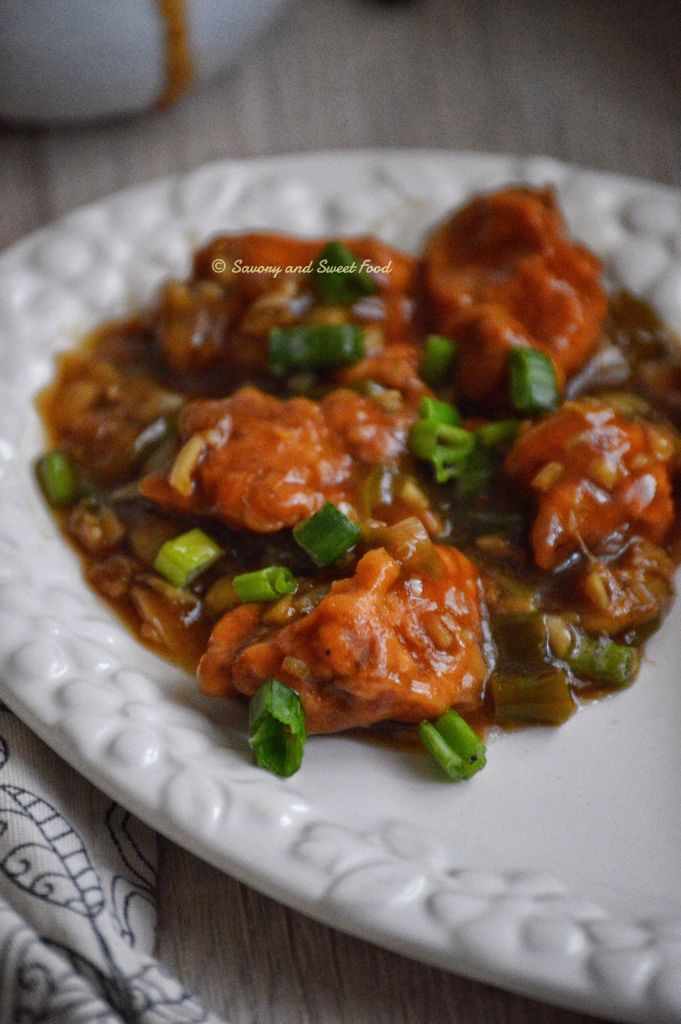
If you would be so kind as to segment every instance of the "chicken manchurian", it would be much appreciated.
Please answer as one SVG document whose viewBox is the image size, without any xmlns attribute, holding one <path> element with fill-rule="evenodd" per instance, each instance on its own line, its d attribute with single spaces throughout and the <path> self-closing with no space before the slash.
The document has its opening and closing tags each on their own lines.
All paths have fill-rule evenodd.
<svg viewBox="0 0 681 1024">
<path fill-rule="evenodd" d="M 679 468 L 680 363 L 675 339 L 645 306 L 628 295 L 605 295 L 599 258 L 570 238 L 552 190 L 511 187 L 473 199 L 432 231 L 418 260 L 372 238 L 303 241 L 274 234 L 220 235 L 196 254 L 189 280 L 167 282 L 148 311 L 101 329 L 81 348 L 61 357 L 56 378 L 40 401 L 53 448 L 38 464 L 39 479 L 65 532 L 78 546 L 89 582 L 158 653 L 195 669 L 204 693 L 251 700 L 251 738 L 258 762 L 284 776 L 298 767 L 305 732 L 331 733 L 356 727 L 419 726 L 421 740 L 452 779 L 468 778 L 486 762 L 480 734 L 486 725 L 558 724 L 589 698 L 631 683 L 643 642 L 658 625 L 671 599 L 675 551 L 675 484 Z M 615 389 L 605 370 L 614 353 L 619 370 Z"/>
</svg>

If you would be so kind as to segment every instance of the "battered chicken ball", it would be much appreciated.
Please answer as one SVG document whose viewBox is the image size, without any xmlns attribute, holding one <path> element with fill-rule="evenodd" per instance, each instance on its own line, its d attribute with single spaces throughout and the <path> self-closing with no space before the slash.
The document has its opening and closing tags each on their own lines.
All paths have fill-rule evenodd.
<svg viewBox="0 0 681 1024">
<path fill-rule="evenodd" d="M 458 389 L 469 399 L 495 408 L 503 404 L 509 350 L 516 345 L 540 350 L 553 360 L 560 384 L 584 364 L 598 336 L 606 310 L 606 296 L 600 282 L 601 262 L 585 248 L 569 240 L 552 189 L 509 188 L 472 200 L 435 231 L 428 242 L 423 261 L 424 301 L 431 330 L 454 338 L 459 346 L 455 373 Z"/>
<path fill-rule="evenodd" d="M 517 439 L 507 456 L 506 471 L 529 489 L 536 505 L 536 515 L 531 532 L 531 543 L 537 565 L 545 569 L 555 568 L 574 552 L 581 550 L 594 554 L 621 547 L 627 538 L 638 536 L 657 543 L 663 540 L 673 520 L 670 471 L 675 455 L 674 434 L 661 426 L 626 419 L 605 402 L 595 398 L 584 398 L 578 401 L 567 402 L 557 411 L 530 428 Z"/>
<path fill-rule="evenodd" d="M 361 487 L 373 465 L 395 465 L 407 448 L 407 435 L 417 411 L 401 406 L 392 411 L 374 399 L 346 389 L 336 389 L 320 402 L 304 398 L 278 399 L 253 388 L 242 388 L 226 400 L 192 402 L 184 411 L 180 427 L 185 444 L 169 473 L 149 476 L 140 483 L 140 494 L 167 508 L 219 517 L 232 527 L 268 533 L 296 525 L 328 501 L 356 510 Z"/>
<path fill-rule="evenodd" d="M 383 548 L 372 549 L 358 562 L 354 576 L 332 583 L 330 591 L 311 612 L 283 627 L 271 628 L 263 621 L 264 605 L 245 605 L 227 613 L 216 627 L 198 669 L 202 691 L 212 695 L 252 694 L 271 676 L 294 688 L 301 696 L 309 732 L 325 733 L 392 720 L 409 723 L 437 716 L 453 705 L 464 711 L 478 706 L 487 669 L 482 649 L 480 584 L 473 564 L 456 549 L 438 547 L 436 571 L 418 571 L 401 563 Z"/>
<path fill-rule="evenodd" d="M 172 371 L 177 374 L 198 373 L 211 367 L 244 379 L 250 375 L 267 372 L 267 339 L 270 329 L 307 322 L 326 323 L 352 322 L 373 328 L 382 344 L 396 344 L 412 339 L 416 262 L 410 257 L 371 237 L 346 240 L 359 265 L 366 260 L 371 267 L 382 269 L 370 272 L 377 292 L 348 307 L 332 307 L 320 301 L 309 268 L 326 243 L 322 241 L 297 239 L 281 235 L 255 233 L 215 238 L 195 255 L 193 278 L 186 282 L 171 282 L 161 291 L 154 318 L 154 329 L 161 353 Z"/>
</svg>

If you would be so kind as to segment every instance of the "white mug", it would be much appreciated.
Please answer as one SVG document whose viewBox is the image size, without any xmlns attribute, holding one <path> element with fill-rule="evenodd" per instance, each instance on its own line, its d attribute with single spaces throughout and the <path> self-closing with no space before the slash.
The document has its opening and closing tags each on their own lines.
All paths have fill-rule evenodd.
<svg viewBox="0 0 681 1024">
<path fill-rule="evenodd" d="M 208 77 L 227 67 L 253 35 L 287 4 L 289 0 L 0 0 L 0 119 L 39 122 L 90 120 L 133 113 L 172 102 L 194 81 Z"/>
</svg>

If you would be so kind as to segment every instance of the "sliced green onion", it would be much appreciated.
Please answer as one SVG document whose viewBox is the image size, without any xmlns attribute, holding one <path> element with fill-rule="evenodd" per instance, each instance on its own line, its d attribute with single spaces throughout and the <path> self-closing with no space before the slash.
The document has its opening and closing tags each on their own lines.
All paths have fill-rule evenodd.
<svg viewBox="0 0 681 1024">
<path fill-rule="evenodd" d="M 636 648 L 617 643 L 605 637 L 596 638 L 583 634 L 576 636 L 575 642 L 565 660 L 572 670 L 578 677 L 619 688 L 626 686 L 632 679 L 636 671 L 638 659 Z"/>
<path fill-rule="evenodd" d="M 486 490 L 493 478 L 499 459 L 499 450 L 511 443 L 517 432 L 519 424 L 517 420 L 506 420 L 493 423 L 485 424 L 472 432 L 474 442 L 462 471 L 458 475 L 458 491 L 461 498 L 469 498 Z"/>
<path fill-rule="evenodd" d="M 419 408 L 420 418 L 412 425 L 409 436 L 409 447 L 412 454 L 433 464 L 437 483 L 445 483 L 461 473 L 476 441 L 473 433 L 460 427 L 461 417 L 457 409 L 452 404 L 428 397 L 422 399 Z"/>
<path fill-rule="evenodd" d="M 361 528 L 347 517 L 332 502 L 326 502 L 317 512 L 294 528 L 293 533 L 294 539 L 313 559 L 320 566 L 329 566 L 358 542 L 361 536 Z"/>
<path fill-rule="evenodd" d="M 64 507 L 74 504 L 79 495 L 78 484 L 75 471 L 70 458 L 65 452 L 54 451 L 39 458 L 36 463 L 36 470 L 38 481 L 48 503 L 54 507 Z"/>
<path fill-rule="evenodd" d="M 442 484 L 458 476 L 463 472 L 468 458 L 475 444 L 475 437 L 470 431 L 433 420 L 420 419 L 412 425 L 409 435 L 409 449 L 415 456 L 430 462 L 434 468 L 436 481 Z"/>
<path fill-rule="evenodd" d="M 184 587 L 189 585 L 221 556 L 222 551 L 218 545 L 200 529 L 195 528 L 164 543 L 160 549 L 154 562 L 154 568 L 171 583 L 178 587 Z"/>
<path fill-rule="evenodd" d="M 549 636 L 545 614 L 538 612 L 495 614 L 490 619 L 492 635 L 497 651 L 497 666 L 503 670 L 516 671 L 525 674 L 529 671 L 547 667 L 550 660 Z"/>
<path fill-rule="evenodd" d="M 419 373 L 422 379 L 433 388 L 439 386 L 447 381 L 450 376 L 455 360 L 458 347 L 455 342 L 443 336 L 431 334 L 426 338 L 425 353 L 419 368 Z"/>
<path fill-rule="evenodd" d="M 358 362 L 365 355 L 364 332 L 361 327 L 351 324 L 307 324 L 286 328 L 273 328 L 269 335 L 269 363 L 273 372 L 281 374 L 299 371 L 332 369 Z"/>
<path fill-rule="evenodd" d="M 556 371 L 552 360 L 545 354 L 535 349 L 518 347 L 512 347 L 509 356 L 510 392 L 512 405 L 520 413 L 532 413 L 553 409 L 557 406 L 559 399 Z"/>
<path fill-rule="evenodd" d="M 453 404 L 429 397 L 424 397 L 421 401 L 419 407 L 419 415 L 421 419 L 453 426 L 460 426 L 462 420 L 459 412 Z"/>
<path fill-rule="evenodd" d="M 487 489 L 493 477 L 499 461 L 500 451 L 511 443 L 516 436 L 519 426 L 519 420 L 503 420 L 482 425 L 475 430 L 476 443 L 469 456 L 465 468 L 458 481 L 458 490 L 461 497 L 471 497 Z"/>
<path fill-rule="evenodd" d="M 296 692 L 272 677 L 258 689 L 250 701 L 249 714 L 249 741 L 254 753 L 256 764 L 280 777 L 289 777 L 301 767 L 306 737 L 305 713 L 300 698 Z"/>
<path fill-rule="evenodd" d="M 271 566 L 257 571 L 241 574 L 233 578 L 232 583 L 234 590 L 241 601 L 246 603 L 274 601 L 281 597 L 291 594 L 296 591 L 298 582 L 296 577 L 287 567 L 279 566 Z"/>
<path fill-rule="evenodd" d="M 455 710 L 448 710 L 433 723 L 424 720 L 419 726 L 419 735 L 423 744 L 452 781 L 461 781 L 469 778 L 483 768 L 486 763 L 486 746 L 475 732 Z"/>
<path fill-rule="evenodd" d="M 378 285 L 368 272 L 361 269 L 362 263 L 345 244 L 339 241 L 331 241 L 322 249 L 313 266 L 313 281 L 317 291 L 324 302 L 335 305 L 350 305 L 362 297 L 375 294 L 378 290 Z"/>
<path fill-rule="evenodd" d="M 576 709 L 568 684 L 566 673 L 558 669 L 549 671 L 530 676 L 493 675 L 491 680 L 495 709 L 495 720 L 500 725 L 543 724 L 550 725 L 559 725 L 568 719 Z"/>
<path fill-rule="evenodd" d="M 481 444 L 485 448 L 494 449 L 510 445 L 516 437 L 520 426 L 520 421 L 515 419 L 509 419 L 487 423 L 477 428 L 476 433 Z"/>
<path fill-rule="evenodd" d="M 489 484 L 494 474 L 494 464 L 488 452 L 476 441 L 465 464 L 464 470 L 458 479 L 458 490 L 461 497 L 470 497 L 485 490 Z"/>
</svg>

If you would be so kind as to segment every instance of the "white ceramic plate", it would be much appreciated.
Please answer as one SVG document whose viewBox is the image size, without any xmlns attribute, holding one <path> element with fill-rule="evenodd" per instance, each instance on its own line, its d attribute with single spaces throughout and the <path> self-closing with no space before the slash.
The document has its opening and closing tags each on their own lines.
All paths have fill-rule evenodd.
<svg viewBox="0 0 681 1024">
<path fill-rule="evenodd" d="M 162 277 L 186 272 L 191 248 L 220 229 L 273 228 L 305 235 L 369 232 L 416 251 L 428 226 L 471 193 L 512 181 L 556 184 L 572 230 L 604 256 L 610 277 L 648 296 L 673 325 L 681 329 L 681 194 L 668 188 L 571 168 L 549 160 L 430 152 L 364 152 L 223 163 L 107 198 L 28 238 L 0 258 L 0 666 L 3 698 L 57 751 L 103 789 L 162 832 L 245 882 L 323 921 L 438 966 L 554 1002 L 627 1021 L 681 1021 L 681 802 L 678 791 L 681 750 L 681 604 L 654 639 L 638 681 L 631 690 L 583 711 L 558 730 L 524 731 L 492 742 L 486 771 L 460 787 L 440 780 L 422 757 L 348 737 L 309 740 L 303 769 L 284 783 L 251 766 L 242 706 L 200 697 L 192 681 L 136 644 L 83 582 L 76 559 L 58 535 L 32 481 L 31 462 L 42 444 L 32 397 L 52 374 L 53 356 L 95 323 L 146 302 Z"/>
</svg>

